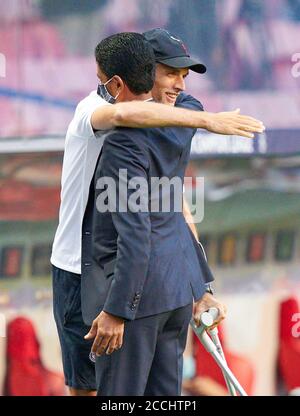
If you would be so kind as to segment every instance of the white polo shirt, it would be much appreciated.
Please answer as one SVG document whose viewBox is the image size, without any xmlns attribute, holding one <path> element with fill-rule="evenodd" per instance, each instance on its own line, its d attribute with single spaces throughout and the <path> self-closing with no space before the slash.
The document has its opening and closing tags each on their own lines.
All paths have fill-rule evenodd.
<svg viewBox="0 0 300 416">
<path fill-rule="evenodd" d="M 61 183 L 61 201 L 59 213 L 59 224 L 55 235 L 50 262 L 57 267 L 74 273 L 81 274 L 81 246 L 82 224 L 88 198 L 90 184 L 93 176 L 97 161 L 105 136 L 105 131 L 94 133 L 93 129 L 90 122 L 92 113 L 100 106 L 105 105 L 110 105 L 98 95 L 95 90 L 78 104 L 73 118 L 68 128 L 66 136 L 63 163 Z"/>
</svg>

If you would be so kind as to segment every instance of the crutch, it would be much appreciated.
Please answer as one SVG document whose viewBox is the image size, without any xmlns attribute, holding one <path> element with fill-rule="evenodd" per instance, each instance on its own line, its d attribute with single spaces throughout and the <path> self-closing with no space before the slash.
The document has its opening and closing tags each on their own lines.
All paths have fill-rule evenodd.
<svg viewBox="0 0 300 416">
<path fill-rule="evenodd" d="M 198 328 L 193 319 L 191 319 L 190 323 L 195 333 L 205 348 L 213 357 L 221 369 L 227 386 L 228 390 L 232 396 L 237 396 L 237 392 L 242 396 L 247 396 L 247 394 L 234 375 L 229 368 L 227 364 L 221 344 L 218 336 L 218 332 L 217 328 L 210 330 L 208 329 L 213 323 L 217 317 L 219 312 L 217 308 L 210 308 L 208 311 L 201 314 L 200 320 L 201 324 Z M 208 334 L 209 331 L 210 336 Z"/>
</svg>

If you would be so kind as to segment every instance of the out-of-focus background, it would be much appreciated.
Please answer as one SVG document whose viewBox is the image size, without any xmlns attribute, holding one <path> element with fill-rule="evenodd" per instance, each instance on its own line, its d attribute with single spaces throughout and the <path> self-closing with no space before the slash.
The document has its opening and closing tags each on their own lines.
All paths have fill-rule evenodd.
<svg viewBox="0 0 300 416">
<path fill-rule="evenodd" d="M 220 329 L 225 351 L 230 366 L 250 395 L 286 395 L 295 393 L 300 384 L 300 96 L 300 0 L 93 0 L 83 1 L 63 0 L 1 0 L 0 6 L 0 393 L 13 395 L 28 394 L 37 395 L 64 394 L 60 349 L 52 312 L 52 298 L 49 256 L 57 223 L 60 198 L 60 181 L 65 133 L 77 102 L 98 86 L 93 55 L 95 45 L 104 37 L 120 31 L 142 31 L 157 27 L 166 28 L 183 39 L 192 55 L 201 59 L 208 68 L 206 75 L 190 73 L 187 82 L 187 90 L 202 102 L 207 111 L 221 111 L 241 108 L 241 112 L 263 120 L 267 128 L 266 132 L 253 140 L 207 134 L 199 131 L 193 141 L 191 161 L 186 176 L 205 178 L 205 218 L 197 227 L 216 278 L 217 297 L 228 305 L 228 317 Z M 191 337 L 186 362 L 193 359 L 194 371 L 186 372 L 184 394 L 226 394 L 222 377 L 196 340 Z M 195 179 L 185 191 L 191 203 L 196 184 Z M 8 374 L 7 361 L 12 363 Z"/>
</svg>

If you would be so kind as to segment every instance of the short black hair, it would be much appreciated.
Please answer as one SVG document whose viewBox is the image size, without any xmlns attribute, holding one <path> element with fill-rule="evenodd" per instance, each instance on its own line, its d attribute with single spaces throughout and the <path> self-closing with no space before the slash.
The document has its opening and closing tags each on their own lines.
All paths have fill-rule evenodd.
<svg viewBox="0 0 300 416">
<path fill-rule="evenodd" d="M 137 95 L 149 92 L 153 87 L 155 76 L 155 59 L 153 49 L 146 39 L 141 34 L 133 32 L 123 32 L 108 37 L 102 40 L 95 48 L 95 58 L 102 72 L 109 78 L 117 75 L 121 77 L 132 93 Z"/>
</svg>

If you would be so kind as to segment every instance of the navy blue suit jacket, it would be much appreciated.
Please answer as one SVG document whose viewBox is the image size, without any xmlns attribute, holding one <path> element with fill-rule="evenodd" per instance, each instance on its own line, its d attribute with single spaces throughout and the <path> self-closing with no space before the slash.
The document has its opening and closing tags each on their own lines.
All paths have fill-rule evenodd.
<svg viewBox="0 0 300 416">
<path fill-rule="evenodd" d="M 100 178 L 107 177 L 113 178 L 116 184 L 117 198 L 119 194 L 119 169 L 127 169 L 127 181 L 135 177 L 143 178 L 150 185 L 152 179 L 166 177 L 170 179 L 177 177 L 183 180 L 190 153 L 191 141 L 195 131 L 187 128 L 161 128 L 141 129 L 119 128 L 107 133 L 90 190 L 89 199 L 83 223 L 82 258 L 82 309 L 84 320 L 89 324 L 102 310 L 128 320 L 144 317 L 176 309 L 201 298 L 205 290 L 205 283 L 210 282 L 213 278 L 202 251 L 192 234 L 181 212 L 176 212 L 172 202 L 169 212 L 148 212 L 129 212 L 122 212 L 117 202 L 116 211 L 100 213 L 96 207 L 98 198 L 103 197 L 103 189 L 97 189 L 97 183 Z M 178 104 L 186 108 L 202 110 L 201 104 L 193 98 L 182 94 Z M 136 189 L 128 189 L 128 201 L 132 196 Z"/>
</svg>

